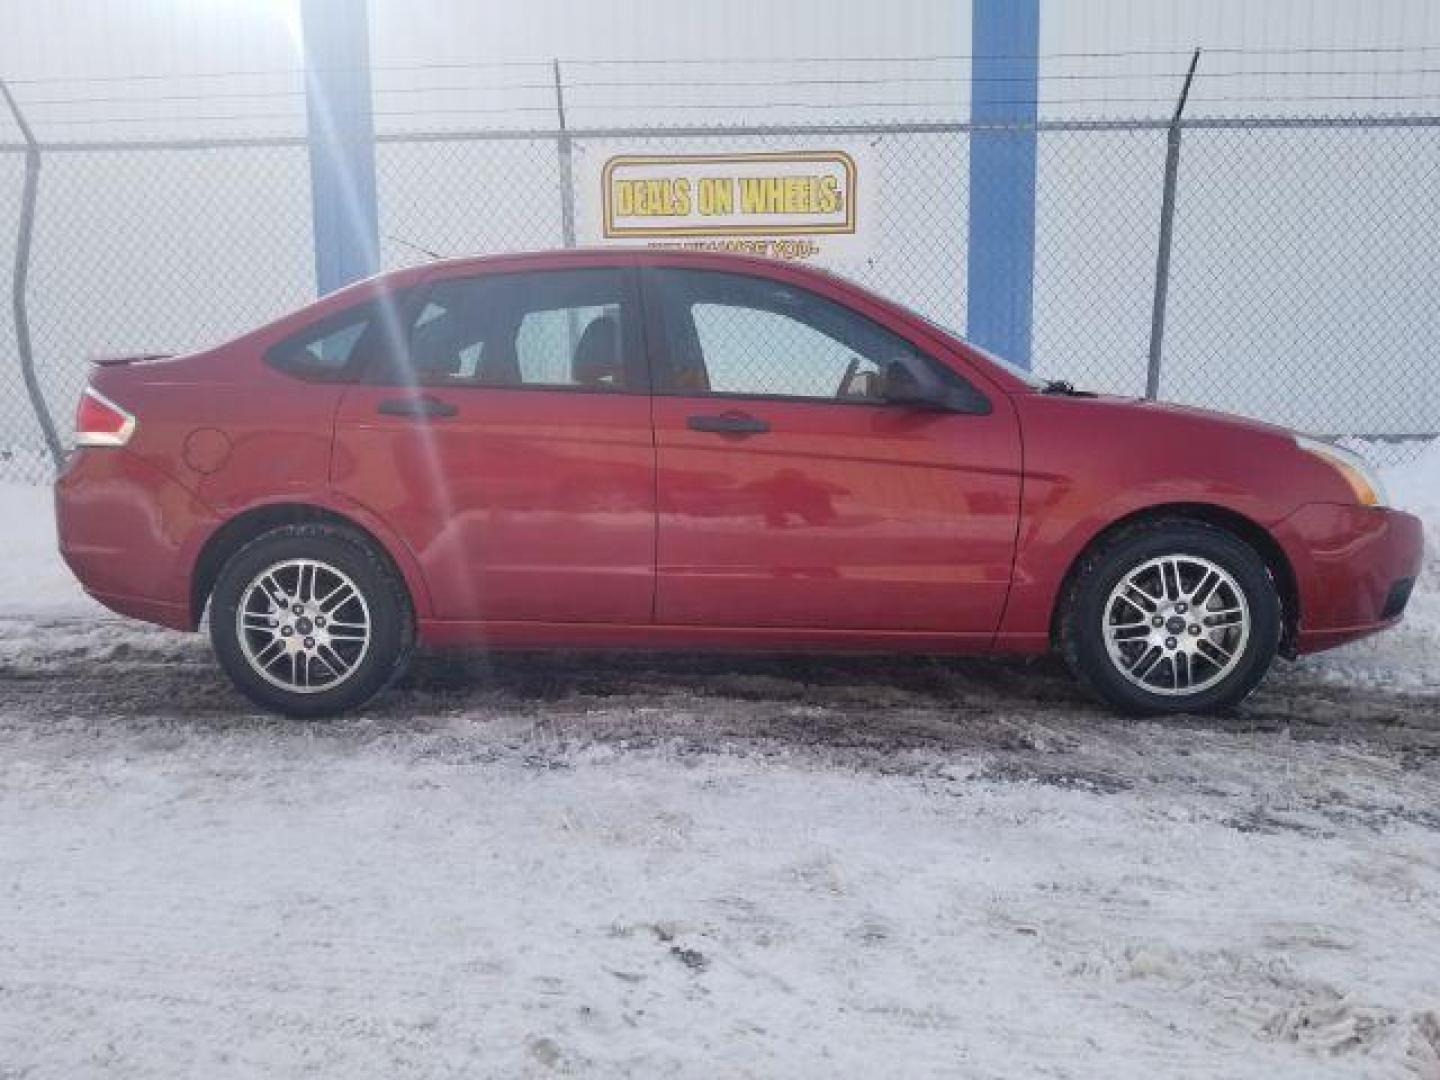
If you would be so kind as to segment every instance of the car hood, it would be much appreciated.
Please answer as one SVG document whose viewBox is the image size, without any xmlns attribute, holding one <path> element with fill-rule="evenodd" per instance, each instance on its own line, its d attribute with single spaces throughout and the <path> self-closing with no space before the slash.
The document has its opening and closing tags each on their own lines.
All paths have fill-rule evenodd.
<svg viewBox="0 0 1440 1080">
<path fill-rule="evenodd" d="M 1290 428 L 1260 420 L 1214 410 L 1174 403 L 1129 397 L 1085 394 L 1067 398 L 1056 395 L 1059 399 L 1087 403 L 1091 409 L 1118 417 L 1142 417 L 1165 418 L 1226 428 L 1241 432 L 1292 438 L 1295 432 Z"/>
</svg>

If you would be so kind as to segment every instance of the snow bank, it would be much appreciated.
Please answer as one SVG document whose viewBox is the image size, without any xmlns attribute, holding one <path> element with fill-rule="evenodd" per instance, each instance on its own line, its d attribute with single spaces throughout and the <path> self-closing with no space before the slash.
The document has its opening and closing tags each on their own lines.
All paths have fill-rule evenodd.
<svg viewBox="0 0 1440 1080">
<path fill-rule="evenodd" d="M 47 617 L 109 613 L 85 595 L 59 555 L 56 546 L 53 503 L 50 487 L 12 482 L 0 482 L 0 575 L 0 617 L 39 616 Z"/>
<path fill-rule="evenodd" d="M 1205 782 L 1113 794 L 975 776 L 976 755 L 946 755 L 951 777 L 893 777 L 827 767 L 804 755 L 676 755 L 663 747 L 557 746 L 540 722 L 508 746 L 518 720 L 499 709 L 468 713 L 385 733 L 360 723 L 284 725 L 251 718 L 228 729 L 184 718 L 94 726 L 0 714 L 0 881 L 0 1072 L 40 1078 L 242 1076 L 880 1076 L 1336 1079 L 1360 1075 L 1432 1080 L 1440 1069 L 1440 1002 L 1434 977 L 1440 880 L 1434 831 L 1401 822 L 1378 828 L 1323 815 L 1290 817 L 1296 790 L 1333 784 L 1338 748 L 1188 732 L 1184 749 L 1221 764 Z M 1157 760 L 1174 727 L 1128 724 L 1125 746 Z"/>
</svg>

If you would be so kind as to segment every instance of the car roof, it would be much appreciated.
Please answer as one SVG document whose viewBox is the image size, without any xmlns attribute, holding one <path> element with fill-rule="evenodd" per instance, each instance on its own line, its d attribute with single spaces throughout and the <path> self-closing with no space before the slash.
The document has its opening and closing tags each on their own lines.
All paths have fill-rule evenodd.
<svg viewBox="0 0 1440 1080">
<path fill-rule="evenodd" d="M 422 265 L 429 270 L 439 269 L 449 273 L 470 270 L 483 270 L 496 265 L 559 266 L 581 262 L 592 265 L 597 263 L 718 267 L 724 266 L 740 271 L 757 270 L 773 274 L 776 268 L 829 278 L 834 276 L 822 268 L 798 262 L 733 252 L 701 249 L 625 246 L 583 246 L 572 248 L 531 250 L 515 252 L 440 258 Z"/>
<path fill-rule="evenodd" d="M 827 271 L 789 261 L 726 252 L 609 246 L 589 246 L 572 248 L 536 250 L 439 258 L 385 271 L 354 282 L 324 296 L 303 309 L 309 317 L 320 316 L 410 286 L 435 276 L 451 277 L 491 271 L 517 271 L 586 266 L 667 265 L 752 272 L 773 276 L 847 283 Z M 278 322 L 290 322 L 288 315 Z"/>
</svg>

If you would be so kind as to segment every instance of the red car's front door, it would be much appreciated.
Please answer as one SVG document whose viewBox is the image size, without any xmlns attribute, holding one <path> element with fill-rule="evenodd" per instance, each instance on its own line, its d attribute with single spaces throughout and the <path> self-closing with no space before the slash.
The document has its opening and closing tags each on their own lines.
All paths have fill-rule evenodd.
<svg viewBox="0 0 1440 1080">
<path fill-rule="evenodd" d="M 906 340 L 838 302 L 775 278 L 656 267 L 643 271 L 657 386 L 654 402 L 658 504 L 656 621 L 662 624 L 940 632 L 985 636 L 997 629 L 1009 584 L 1020 498 L 1020 451 L 1017 421 L 1004 395 L 983 396 Z M 961 412 L 892 404 L 881 399 L 890 364 L 953 379 Z"/>
<path fill-rule="evenodd" d="M 403 359 L 380 366 L 381 374 L 347 391 L 338 411 L 332 472 L 336 487 L 390 523 L 415 553 L 427 581 L 436 618 L 447 620 L 648 623 L 652 615 L 654 552 L 654 451 L 631 268 L 595 267 L 438 279 L 412 308 Z"/>
</svg>

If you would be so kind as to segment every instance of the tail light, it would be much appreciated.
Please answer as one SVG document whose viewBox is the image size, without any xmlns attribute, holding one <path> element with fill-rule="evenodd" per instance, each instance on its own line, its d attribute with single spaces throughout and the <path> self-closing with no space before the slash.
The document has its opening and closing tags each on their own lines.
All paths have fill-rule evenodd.
<svg viewBox="0 0 1440 1080">
<path fill-rule="evenodd" d="M 125 445 L 133 434 L 136 424 L 135 416 L 128 412 L 93 388 L 87 386 L 80 399 L 75 416 L 75 444 L 81 447 L 115 447 Z"/>
</svg>

